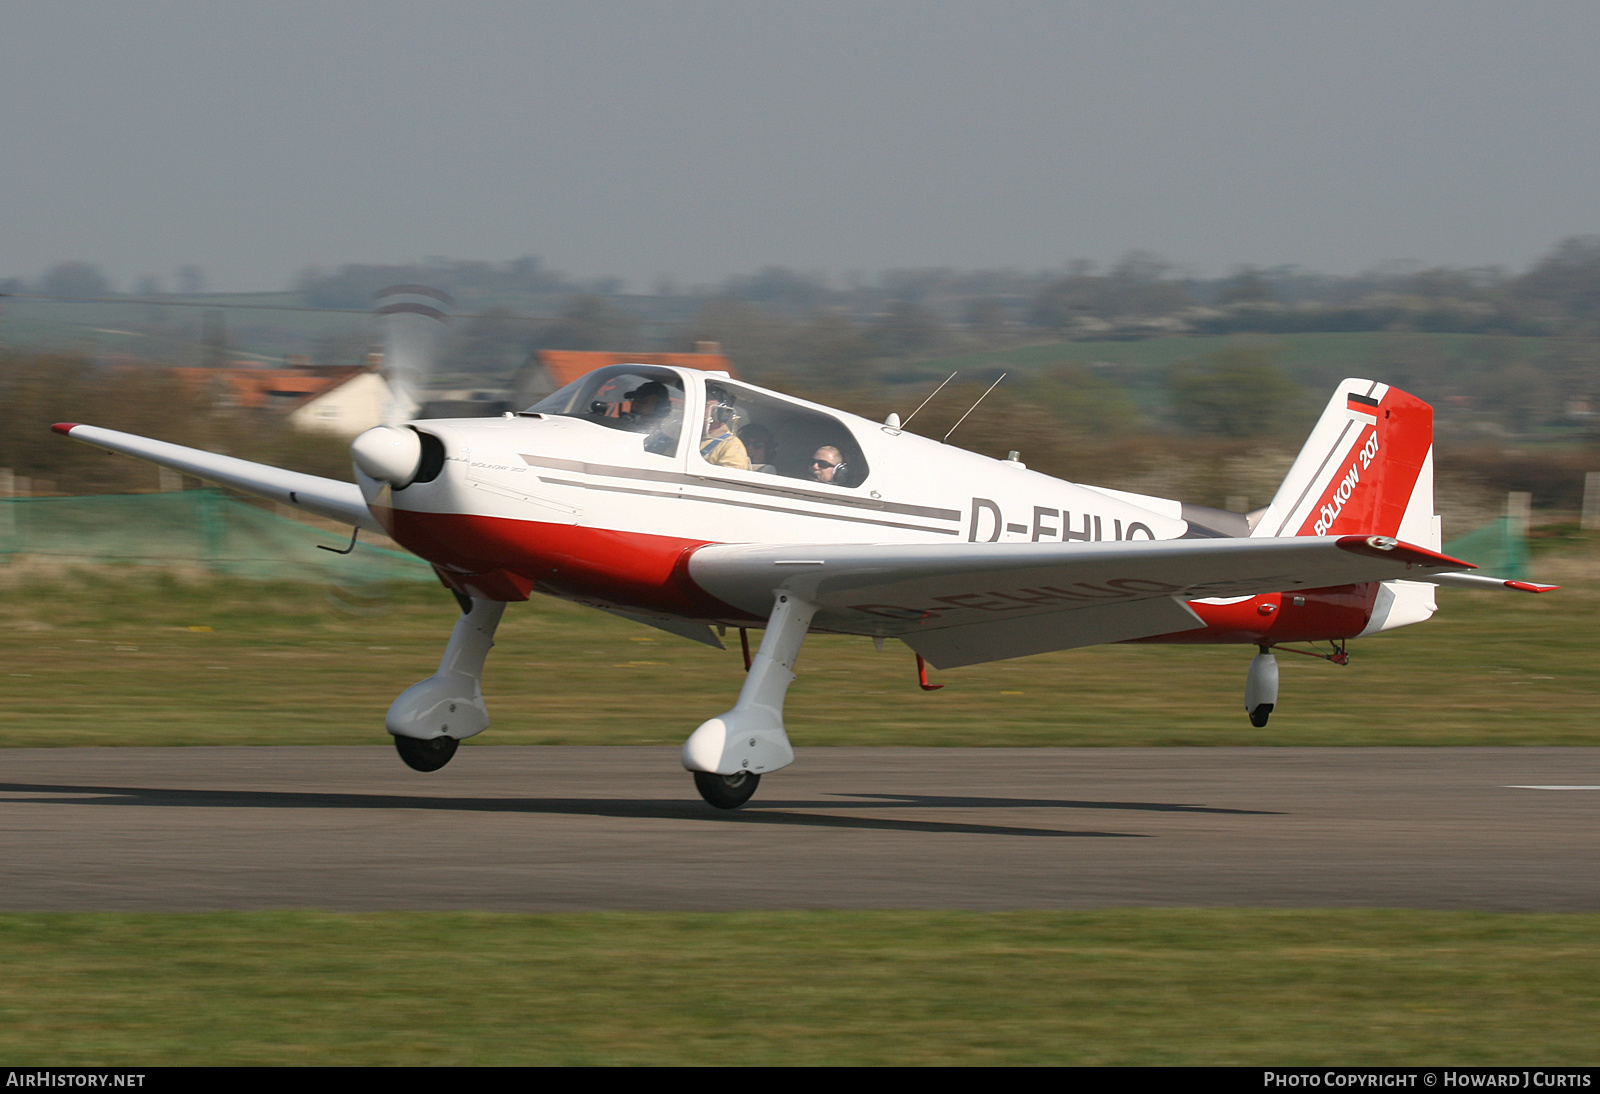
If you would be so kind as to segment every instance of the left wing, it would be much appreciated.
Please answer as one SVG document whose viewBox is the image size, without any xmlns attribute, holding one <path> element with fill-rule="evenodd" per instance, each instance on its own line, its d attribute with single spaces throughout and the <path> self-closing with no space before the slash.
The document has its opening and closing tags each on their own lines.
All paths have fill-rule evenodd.
<svg viewBox="0 0 1600 1094">
<path fill-rule="evenodd" d="M 375 532 L 385 531 L 368 508 L 357 485 L 297 472 L 113 430 L 76 423 L 61 423 L 51 426 L 54 431 L 78 441 L 113 452 L 129 455 L 240 491 L 286 504 L 318 515 Z"/>
<path fill-rule="evenodd" d="M 1143 541 L 1084 544 L 993 544 L 769 546 L 715 545 L 698 549 L 687 566 L 697 585 L 724 602 L 764 618 L 771 613 L 774 593 L 789 592 L 819 606 L 812 629 L 899 637 L 939 669 L 1198 628 L 1202 623 L 1185 601 L 1396 579 L 1429 580 L 1432 575 L 1474 568 L 1470 564 L 1387 537 L 1350 535 L 1338 537 Z"/>
</svg>

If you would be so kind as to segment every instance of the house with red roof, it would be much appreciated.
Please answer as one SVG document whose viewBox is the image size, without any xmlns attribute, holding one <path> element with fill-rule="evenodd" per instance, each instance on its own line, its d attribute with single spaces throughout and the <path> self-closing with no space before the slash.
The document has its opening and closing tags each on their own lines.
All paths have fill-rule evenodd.
<svg viewBox="0 0 1600 1094">
<path fill-rule="evenodd" d="M 208 388 L 215 406 L 282 414 L 296 430 L 352 437 L 384 421 L 391 390 L 375 364 L 344 367 L 296 367 L 278 370 L 247 367 L 213 368 L 177 368 L 172 371 L 185 383 Z"/>
</svg>

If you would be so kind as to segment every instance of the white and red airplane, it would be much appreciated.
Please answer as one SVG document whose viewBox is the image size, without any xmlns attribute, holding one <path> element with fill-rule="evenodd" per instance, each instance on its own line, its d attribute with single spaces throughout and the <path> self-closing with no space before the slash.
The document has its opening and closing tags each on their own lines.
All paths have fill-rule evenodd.
<svg viewBox="0 0 1600 1094">
<path fill-rule="evenodd" d="M 702 797 L 721 809 L 743 805 L 762 777 L 794 761 L 782 709 L 802 642 L 810 631 L 899 640 L 940 669 L 1110 642 L 1235 643 L 1259 648 L 1247 672 L 1245 711 L 1260 726 L 1277 704 L 1276 645 L 1292 642 L 1344 641 L 1429 619 L 1436 585 L 1544 591 L 1554 586 L 1464 574 L 1472 565 L 1440 554 L 1440 521 L 1433 511 L 1432 408 L 1383 382 L 1343 380 L 1267 509 L 1249 516 L 1060 480 L 904 431 L 895 415 L 882 424 L 738 381 L 724 374 L 640 364 L 599 368 L 517 415 L 380 425 L 353 441 L 354 485 L 81 424 L 53 426 L 69 437 L 361 528 L 384 532 L 430 563 L 464 608 L 436 673 L 402 692 L 385 723 L 407 765 L 434 771 L 489 723 L 479 679 L 505 604 L 538 592 L 579 602 L 721 648 L 713 628 L 765 629 L 735 705 L 691 732 L 681 753 Z"/>
</svg>

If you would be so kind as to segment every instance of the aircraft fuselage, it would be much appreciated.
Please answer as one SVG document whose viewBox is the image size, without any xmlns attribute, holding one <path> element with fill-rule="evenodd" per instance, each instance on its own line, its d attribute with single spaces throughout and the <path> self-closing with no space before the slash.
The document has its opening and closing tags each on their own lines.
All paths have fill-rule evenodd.
<svg viewBox="0 0 1600 1094">
<path fill-rule="evenodd" d="M 500 600 L 524 598 L 536 591 L 595 605 L 735 626 L 759 625 L 763 618 L 719 600 L 696 585 L 688 570 L 689 555 L 706 544 L 819 544 L 1058 543 L 1159 540 L 1220 534 L 1188 518 L 1180 502 L 1072 483 L 835 410 L 721 379 L 715 380 L 789 433 L 784 457 L 766 471 L 716 465 L 701 456 L 704 375 L 689 370 L 636 369 L 645 376 L 673 372 L 684 393 L 678 434 L 667 451 L 647 451 L 647 433 L 620 426 L 613 416 L 541 412 L 495 418 L 448 419 L 413 423 L 442 446 L 443 458 L 432 476 L 396 490 L 357 472 L 366 500 L 399 543 L 434 564 L 442 579 L 463 594 Z M 1208 626 L 1150 640 L 1252 642 L 1350 637 L 1367 625 L 1375 586 L 1306 591 L 1287 604 L 1274 594 L 1221 603 L 1189 602 Z M 845 450 L 859 477 L 847 486 L 808 477 L 805 457 L 823 442 Z M 878 633 L 865 616 L 857 633 Z M 981 598 L 955 607 L 985 610 Z M 1208 519 L 1241 517 L 1206 511 Z M 917 606 L 888 606 L 911 613 Z"/>
</svg>

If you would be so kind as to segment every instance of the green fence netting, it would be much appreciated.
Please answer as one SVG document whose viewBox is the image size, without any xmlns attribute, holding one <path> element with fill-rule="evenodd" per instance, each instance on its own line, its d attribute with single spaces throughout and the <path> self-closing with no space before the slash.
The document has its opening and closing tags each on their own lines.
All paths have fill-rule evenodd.
<svg viewBox="0 0 1600 1094">
<path fill-rule="evenodd" d="M 1524 579 L 1528 577 L 1528 552 L 1526 538 L 1521 529 L 1521 522 L 1512 516 L 1498 518 L 1483 526 L 1443 544 L 1443 553 L 1476 564 L 1483 573 L 1497 577 Z"/>
<path fill-rule="evenodd" d="M 438 581 L 427 564 L 412 555 L 359 543 L 351 554 L 343 555 L 316 549 L 319 544 L 343 548 L 349 543 L 336 532 L 312 527 L 210 489 L 139 495 L 0 499 L 0 557 L 8 561 L 19 556 L 41 556 L 81 562 L 194 566 L 218 573 L 265 580 L 297 580 L 357 584 L 382 581 Z"/>
<path fill-rule="evenodd" d="M 310 526 L 210 489 L 139 495 L 0 499 L 0 560 L 25 555 L 88 562 L 195 566 L 219 573 L 266 580 L 328 581 L 345 584 L 384 581 L 437 581 L 429 566 L 413 555 L 359 543 L 347 556 L 317 549 L 318 544 L 343 547 L 337 533 Z M 1444 544 L 1444 553 L 1475 563 L 1487 574 L 1524 579 L 1528 573 L 1528 548 L 1516 518 L 1502 517 Z"/>
</svg>

